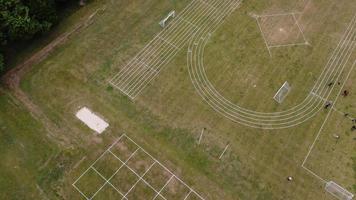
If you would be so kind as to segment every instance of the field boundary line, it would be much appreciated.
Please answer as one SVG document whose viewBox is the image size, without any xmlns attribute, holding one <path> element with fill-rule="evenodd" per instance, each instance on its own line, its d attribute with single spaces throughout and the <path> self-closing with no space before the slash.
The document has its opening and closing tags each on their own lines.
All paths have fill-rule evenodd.
<svg viewBox="0 0 356 200">
<path fill-rule="evenodd" d="M 311 44 L 309 42 L 306 38 L 304 32 L 301 27 L 298 20 L 295 15 L 295 13 L 292 14 L 292 15 L 300 32 L 301 33 L 304 40 L 306 44 Z"/>
<path fill-rule="evenodd" d="M 258 19 L 258 17 L 256 17 L 256 21 L 257 23 L 262 36 L 267 49 L 270 57 L 272 57 L 271 51 L 270 50 L 269 45 L 266 39 L 265 35 L 262 30 L 260 23 Z"/>
<path fill-rule="evenodd" d="M 309 148 L 309 150 L 303 161 L 301 166 L 309 172 L 319 179 L 325 180 L 321 178 L 319 177 L 321 176 L 315 175 L 317 174 L 311 171 L 313 170 L 311 170 L 304 166 L 308 159 L 311 153 L 315 146 L 315 145 L 319 138 L 325 125 L 331 114 L 333 110 L 333 109 L 330 109 L 327 114 L 327 115 L 320 128 L 313 142 Z M 351 67 L 341 87 L 340 88 L 333 104 L 332 107 L 333 108 L 335 104 L 340 96 L 341 92 L 350 76 L 350 75 L 354 68 L 356 64 L 356 60 L 355 60 Z"/>
</svg>

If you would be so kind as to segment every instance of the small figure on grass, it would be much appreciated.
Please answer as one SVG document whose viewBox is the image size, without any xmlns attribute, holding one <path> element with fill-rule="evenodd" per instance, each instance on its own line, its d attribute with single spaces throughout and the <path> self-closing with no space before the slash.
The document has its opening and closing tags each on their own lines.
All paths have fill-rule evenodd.
<svg viewBox="0 0 356 200">
<path fill-rule="evenodd" d="M 351 131 L 355 131 L 356 129 L 356 125 L 354 125 L 351 127 Z"/>
<path fill-rule="evenodd" d="M 354 123 L 356 123 L 356 118 L 353 118 L 352 121 Z"/>
<path fill-rule="evenodd" d="M 333 82 L 330 82 L 326 85 L 329 87 L 331 87 L 333 84 Z"/>
<path fill-rule="evenodd" d="M 288 176 L 287 179 L 287 181 L 291 182 L 292 180 L 293 182 L 293 177 L 292 176 Z"/>
<path fill-rule="evenodd" d="M 334 134 L 333 137 L 338 140 L 339 138 L 340 140 L 340 136 L 336 134 Z"/>
<path fill-rule="evenodd" d="M 327 109 L 332 106 L 332 104 L 329 100 L 325 105 L 324 108 Z"/>
<path fill-rule="evenodd" d="M 348 90 L 344 90 L 342 94 L 343 97 L 347 97 L 349 95 L 349 91 Z"/>
</svg>

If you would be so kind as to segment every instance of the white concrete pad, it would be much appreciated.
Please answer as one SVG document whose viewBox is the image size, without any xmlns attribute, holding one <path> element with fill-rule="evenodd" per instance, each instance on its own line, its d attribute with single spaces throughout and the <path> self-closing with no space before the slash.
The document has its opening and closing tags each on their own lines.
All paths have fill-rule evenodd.
<svg viewBox="0 0 356 200">
<path fill-rule="evenodd" d="M 82 121 L 84 123 L 90 128 L 100 134 L 109 126 L 109 124 L 99 117 L 92 112 L 92 111 L 85 107 L 83 107 L 76 113 L 76 117 Z"/>
</svg>

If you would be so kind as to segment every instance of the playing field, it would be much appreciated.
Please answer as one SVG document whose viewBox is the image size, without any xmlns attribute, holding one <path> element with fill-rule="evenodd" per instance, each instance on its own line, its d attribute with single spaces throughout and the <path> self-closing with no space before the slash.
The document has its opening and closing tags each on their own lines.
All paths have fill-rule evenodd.
<svg viewBox="0 0 356 200">
<path fill-rule="evenodd" d="M 47 197 L 51 199 L 168 199 L 311 200 L 332 200 L 337 198 L 323 189 L 328 181 L 333 181 L 352 194 L 356 194 L 356 131 L 351 130 L 356 113 L 356 50 L 356 3 L 351 0 L 334 1 L 300 0 L 245 1 L 233 0 L 130 0 L 116 1 L 93 1 L 90 12 L 100 9 L 91 19 L 90 25 L 80 30 L 27 74 L 21 83 L 21 87 L 40 113 L 46 116 L 45 122 L 40 118 L 35 118 L 42 123 L 41 133 L 57 148 L 42 157 L 39 179 L 33 177 L 33 182 L 39 189 L 29 191 L 29 195 Z M 110 126 L 99 136 L 75 117 L 75 113 L 84 106 L 103 116 Z M 173 9 L 177 15 L 162 28 L 158 23 Z M 278 103 L 274 98 L 277 92 L 286 81 L 289 85 Z M 346 89 L 349 95 L 342 95 Z M 4 198 L 11 197 L 5 193 Z"/>
</svg>

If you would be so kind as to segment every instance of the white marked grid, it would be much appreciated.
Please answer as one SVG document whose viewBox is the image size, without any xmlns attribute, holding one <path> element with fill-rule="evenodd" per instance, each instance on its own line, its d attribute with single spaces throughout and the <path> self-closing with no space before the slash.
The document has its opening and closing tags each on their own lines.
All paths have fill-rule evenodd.
<svg viewBox="0 0 356 200">
<path fill-rule="evenodd" d="M 163 192 L 169 192 L 166 185 L 169 185 L 172 180 L 178 181 L 183 188 L 189 192 L 182 194 L 182 200 L 187 199 L 194 194 L 194 198 L 201 199 L 203 200 L 204 198 L 174 174 L 166 167 L 125 134 L 123 134 L 82 173 L 75 181 L 72 185 L 82 196 L 84 199 L 89 200 L 93 199 L 102 192 L 104 187 L 110 187 L 114 189 L 121 198 L 121 199 L 125 200 L 129 199 L 129 195 L 133 194 L 135 189 L 139 183 L 143 183 L 144 187 L 149 188 L 154 194 L 151 199 L 156 199 L 158 196 L 161 199 L 169 200 L 168 199 Z M 97 176 L 101 178 L 104 182 L 101 186 L 96 189 L 96 191 L 92 191 L 93 194 L 90 195 L 83 191 L 86 188 L 80 188 L 79 182 L 87 175 L 90 170 L 94 171 Z M 104 156 L 112 155 L 110 156 L 120 163 L 120 165 L 108 179 L 95 165 L 101 162 Z M 151 171 L 154 166 L 159 166 L 163 170 L 162 173 L 169 174 L 169 179 L 158 189 L 151 185 L 151 179 L 145 176 Z M 120 175 L 120 172 L 125 168 L 136 177 L 136 181 L 132 184 L 128 183 L 129 187 L 127 191 L 124 191 L 115 185 L 114 180 L 116 176 Z M 146 157 L 141 159 L 153 161 L 144 171 L 140 176 L 140 170 L 136 169 L 135 166 L 131 166 L 130 162 L 136 159 L 139 153 L 144 153 L 142 154 Z M 126 159 L 123 159 L 123 153 L 127 146 L 131 145 L 132 152 L 126 152 L 127 156 L 128 155 Z M 122 149 L 118 149 L 116 145 L 127 145 Z M 144 161 L 138 160 L 142 163 Z"/>
</svg>

